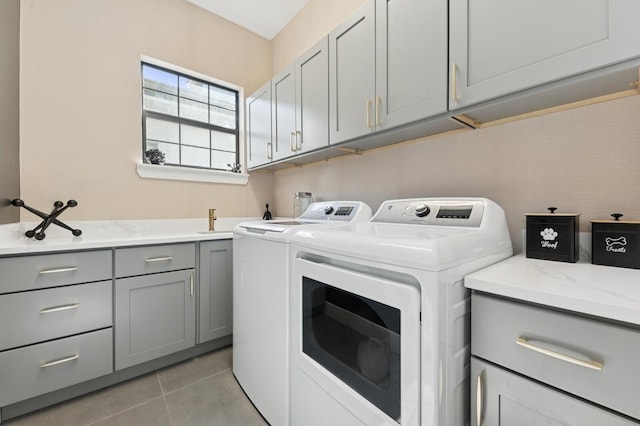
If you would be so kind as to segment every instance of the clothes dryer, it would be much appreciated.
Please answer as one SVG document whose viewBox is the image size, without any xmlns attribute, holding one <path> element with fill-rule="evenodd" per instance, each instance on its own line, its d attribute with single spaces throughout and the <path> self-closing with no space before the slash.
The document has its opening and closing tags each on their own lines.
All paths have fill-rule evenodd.
<svg viewBox="0 0 640 426">
<path fill-rule="evenodd" d="M 298 230 L 291 238 L 291 425 L 384 425 L 463 426 L 469 422 L 470 297 L 463 284 L 464 275 L 512 256 L 512 246 L 503 210 L 494 202 L 481 198 L 426 198 L 385 201 L 369 222 L 324 229 L 310 227 Z"/>
</svg>

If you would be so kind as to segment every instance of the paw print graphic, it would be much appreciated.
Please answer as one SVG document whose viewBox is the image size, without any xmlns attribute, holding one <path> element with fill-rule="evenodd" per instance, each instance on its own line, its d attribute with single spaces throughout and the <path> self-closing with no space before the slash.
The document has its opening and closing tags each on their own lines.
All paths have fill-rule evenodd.
<svg viewBox="0 0 640 426">
<path fill-rule="evenodd" d="M 542 235 L 543 240 L 551 241 L 555 240 L 558 235 L 558 233 L 552 228 L 545 228 L 544 230 L 540 232 L 541 237 Z"/>
</svg>

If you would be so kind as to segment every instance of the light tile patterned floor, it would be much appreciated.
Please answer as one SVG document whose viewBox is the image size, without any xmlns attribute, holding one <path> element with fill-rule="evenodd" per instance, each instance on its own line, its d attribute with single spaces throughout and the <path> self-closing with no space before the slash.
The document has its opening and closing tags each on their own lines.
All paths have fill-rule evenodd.
<svg viewBox="0 0 640 426">
<path fill-rule="evenodd" d="M 232 347 L 227 347 L 96 392 L 20 417 L 4 421 L 1 426 L 128 426 L 132 425 L 141 426 L 147 425 L 162 426 L 196 426 L 200 425 L 215 426 L 261 426 L 267 424 L 243 392 L 231 372 L 232 354 Z"/>
</svg>

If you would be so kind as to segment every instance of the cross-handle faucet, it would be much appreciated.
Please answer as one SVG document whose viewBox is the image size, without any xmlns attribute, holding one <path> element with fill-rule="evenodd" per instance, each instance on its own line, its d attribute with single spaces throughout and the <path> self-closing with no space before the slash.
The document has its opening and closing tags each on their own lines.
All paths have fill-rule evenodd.
<svg viewBox="0 0 640 426">
<path fill-rule="evenodd" d="M 209 209 L 209 231 L 214 231 L 215 223 L 215 221 L 217 218 L 215 213 L 216 209 Z"/>
</svg>

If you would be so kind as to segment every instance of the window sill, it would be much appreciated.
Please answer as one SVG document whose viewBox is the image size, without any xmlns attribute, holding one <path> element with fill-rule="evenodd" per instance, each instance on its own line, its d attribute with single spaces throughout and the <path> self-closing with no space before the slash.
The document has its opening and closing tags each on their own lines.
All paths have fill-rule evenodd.
<svg viewBox="0 0 640 426">
<path fill-rule="evenodd" d="M 249 174 L 213 170 L 197 169 L 173 166 L 156 165 L 141 163 L 137 163 L 137 173 L 141 178 L 154 179 L 175 180 L 199 182 L 220 183 L 225 184 L 246 185 L 248 182 Z"/>
</svg>

